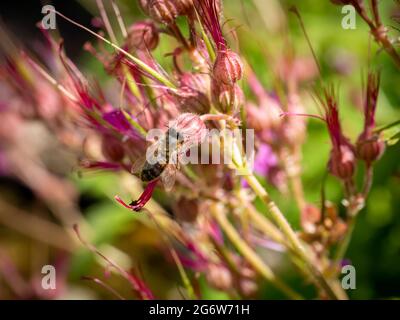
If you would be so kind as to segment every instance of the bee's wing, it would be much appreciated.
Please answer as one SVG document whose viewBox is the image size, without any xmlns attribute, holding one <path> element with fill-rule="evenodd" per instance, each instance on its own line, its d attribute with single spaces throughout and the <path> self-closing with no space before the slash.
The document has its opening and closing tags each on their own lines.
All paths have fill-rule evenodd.
<svg viewBox="0 0 400 320">
<path fill-rule="evenodd" d="M 168 164 L 161 175 L 161 180 L 166 190 L 167 191 L 171 191 L 175 183 L 176 177 L 176 173 L 177 169 L 175 165 L 171 164 Z"/>
<path fill-rule="evenodd" d="M 131 173 L 133 174 L 137 174 L 141 172 L 143 166 L 146 160 L 146 157 L 144 156 L 140 156 L 142 157 L 137 158 L 132 165 L 131 169 Z"/>
</svg>

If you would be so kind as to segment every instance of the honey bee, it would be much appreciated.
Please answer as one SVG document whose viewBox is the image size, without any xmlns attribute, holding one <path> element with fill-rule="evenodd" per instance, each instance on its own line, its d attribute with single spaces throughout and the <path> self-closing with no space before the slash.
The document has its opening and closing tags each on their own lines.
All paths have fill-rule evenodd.
<svg viewBox="0 0 400 320">
<path fill-rule="evenodd" d="M 169 128 L 157 141 L 150 145 L 146 153 L 146 157 L 136 161 L 132 168 L 132 173 L 139 173 L 140 179 L 144 182 L 151 182 L 160 179 L 167 191 L 171 190 L 175 182 L 176 173 L 179 168 L 182 157 L 191 147 L 201 144 L 207 136 L 206 127 L 202 119 L 198 115 L 190 113 L 183 113 L 174 120 L 170 122 Z"/>
<path fill-rule="evenodd" d="M 144 182 L 150 182 L 160 178 L 164 186 L 167 191 L 171 190 L 175 182 L 176 173 L 180 166 L 180 160 L 183 153 L 187 150 L 184 147 L 185 143 L 185 139 L 184 135 L 171 126 L 161 138 L 150 146 L 150 152 L 146 153 L 151 155 L 149 160 L 147 157 L 142 158 L 135 162 L 132 168 L 132 173 L 139 173 L 140 179 Z"/>
</svg>

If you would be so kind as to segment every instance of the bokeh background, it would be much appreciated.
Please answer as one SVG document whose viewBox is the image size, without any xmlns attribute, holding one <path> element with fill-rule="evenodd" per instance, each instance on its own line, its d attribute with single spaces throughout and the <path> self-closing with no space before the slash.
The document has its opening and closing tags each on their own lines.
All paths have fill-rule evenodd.
<svg viewBox="0 0 400 320">
<path fill-rule="evenodd" d="M 273 89 L 273 59 L 287 53 L 289 41 L 299 56 L 310 56 L 310 49 L 294 15 L 287 12 L 290 5 L 296 5 L 302 16 L 313 47 L 322 66 L 324 79 L 337 85 L 340 93 L 340 112 L 346 134 L 355 140 L 362 127 L 361 98 L 364 78 L 369 67 L 381 68 L 382 79 L 377 116 L 378 125 L 389 123 L 400 118 L 400 72 L 385 53 L 377 53 L 377 47 L 370 39 L 368 29 L 359 17 L 354 31 L 341 28 L 342 15 L 340 6 L 334 6 L 327 0 L 276 0 L 225 0 L 226 30 L 234 30 L 238 36 L 230 39 L 254 69 L 267 88 Z M 57 229 L 50 232 L 51 226 L 36 226 L 35 216 L 55 223 L 53 208 L 37 197 L 31 187 L 17 178 L 3 174 L 0 178 L 0 299 L 35 298 L 31 288 L 37 286 L 43 264 L 56 265 L 58 272 L 58 290 L 48 298 L 100 299 L 115 297 L 97 284 L 81 280 L 81 276 L 105 277 L 104 268 L 92 253 L 58 234 Z M 103 252 L 114 257 L 124 266 L 133 266 L 139 269 L 158 298 L 181 298 L 177 286 L 180 280 L 176 267 L 165 257 L 165 245 L 157 230 L 150 226 L 144 218 L 121 209 L 112 199 L 121 190 L 119 177 L 109 174 L 79 174 L 74 157 L 60 147 L 52 137 L 38 129 L 33 144 L 29 139 L 26 148 L 37 148 L 54 176 L 69 184 L 78 197 L 76 211 L 83 214 L 93 230 L 91 241 Z M 390 298 L 400 297 L 400 144 L 394 141 L 376 166 L 374 183 L 366 207 L 360 214 L 346 258 L 355 266 L 357 274 L 357 289 L 348 292 L 353 299 Z M 308 122 L 308 139 L 304 146 L 303 179 L 307 200 L 312 203 L 319 203 L 322 179 L 325 174 L 329 151 L 329 140 L 324 125 L 315 119 Z M 0 1 L 1 23 L 12 32 L 21 45 L 33 50 L 43 40 L 35 24 L 42 19 L 41 8 L 45 2 L 37 1 Z M 112 86 L 100 63 L 81 48 L 87 40 L 94 41 L 88 34 L 58 18 L 58 31 L 64 39 L 67 53 L 91 79 L 95 77 L 104 87 Z M 99 15 L 94 0 L 55 1 L 51 2 L 61 12 L 89 27 L 93 18 Z M 293 225 L 299 226 L 299 217 L 295 207 L 279 194 L 266 185 Z M 143 17 L 135 0 L 119 1 L 126 22 L 130 23 Z M 271 257 L 277 261 L 278 272 L 294 286 L 304 288 L 302 281 L 280 258 Z M 396 12 L 394 0 L 381 1 L 382 15 L 389 26 L 400 27 L 393 16 L 400 16 L 400 12 Z M 111 273 L 107 281 L 123 296 L 134 298 L 126 281 Z M 339 183 L 334 178 L 327 178 L 327 198 L 339 204 L 342 195 Z M 204 298 L 226 298 L 225 294 L 208 287 L 203 279 L 199 279 Z M 318 112 L 310 95 L 304 94 L 304 104 L 310 114 Z M 267 285 L 262 291 L 260 298 L 282 298 Z M 168 52 L 169 44 L 165 40 L 157 53 L 160 60 L 166 59 L 161 52 Z M 106 93 L 111 97 L 119 95 L 111 89 Z M 56 186 L 48 185 L 48 192 L 52 195 Z"/>
</svg>

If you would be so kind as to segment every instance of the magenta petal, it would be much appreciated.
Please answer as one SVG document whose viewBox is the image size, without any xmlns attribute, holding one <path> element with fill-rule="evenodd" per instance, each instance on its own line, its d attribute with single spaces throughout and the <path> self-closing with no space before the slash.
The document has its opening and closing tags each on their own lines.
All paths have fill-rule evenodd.
<svg viewBox="0 0 400 320">
<path fill-rule="evenodd" d="M 124 115 L 121 110 L 113 110 L 115 111 L 108 112 L 103 114 L 103 119 L 107 122 L 117 131 L 123 135 L 129 136 L 130 137 L 134 139 L 139 139 L 141 138 L 140 134 L 136 131 L 126 119 Z"/>
<path fill-rule="evenodd" d="M 130 209 L 134 211 L 140 211 L 144 206 L 151 198 L 158 181 L 158 179 L 151 181 L 146 187 L 144 191 L 137 201 L 133 201 L 129 204 L 126 204 L 119 196 L 115 196 L 115 200 L 117 201 L 126 208 Z"/>
<path fill-rule="evenodd" d="M 266 144 L 261 144 L 259 148 L 258 149 L 254 164 L 254 171 L 258 174 L 262 176 L 267 176 L 271 168 L 277 166 L 278 162 L 277 156 L 275 154 L 270 146 Z"/>
</svg>

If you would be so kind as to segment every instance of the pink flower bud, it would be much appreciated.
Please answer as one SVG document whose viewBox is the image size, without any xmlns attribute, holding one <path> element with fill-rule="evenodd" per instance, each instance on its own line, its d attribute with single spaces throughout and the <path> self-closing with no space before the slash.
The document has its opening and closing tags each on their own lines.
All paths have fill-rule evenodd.
<svg viewBox="0 0 400 320">
<path fill-rule="evenodd" d="M 128 33 L 128 38 L 127 42 L 129 47 L 140 50 L 154 50 L 158 46 L 159 40 L 159 36 L 158 31 L 156 27 L 152 21 L 143 21 L 141 22 L 135 23 L 129 28 Z"/>
<path fill-rule="evenodd" d="M 169 123 L 169 128 L 172 129 L 172 128 L 176 130 L 176 132 L 183 136 L 185 147 L 189 148 L 189 147 L 200 144 L 203 142 L 206 137 L 207 133 L 207 129 L 204 123 L 198 115 L 191 113 L 184 113 L 179 115 L 175 120 Z"/>
<path fill-rule="evenodd" d="M 369 164 L 377 160 L 381 157 L 385 150 L 385 142 L 377 135 L 369 137 L 365 134 L 361 134 L 357 141 L 356 146 L 356 153 L 358 158 L 364 161 Z"/>
<path fill-rule="evenodd" d="M 213 78 L 217 83 L 221 83 L 227 85 L 233 85 L 242 78 L 243 72 L 243 65 L 241 59 L 238 54 L 228 49 L 226 50 L 219 51 L 213 68 Z"/>
<path fill-rule="evenodd" d="M 351 147 L 347 144 L 341 144 L 339 149 L 335 148 L 332 149 L 330 158 L 328 166 L 331 174 L 343 180 L 351 179 L 354 173 L 355 169 L 355 161 L 356 163 L 355 155 Z"/>
</svg>

